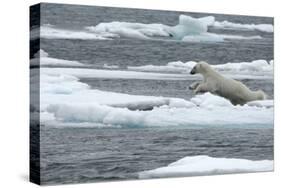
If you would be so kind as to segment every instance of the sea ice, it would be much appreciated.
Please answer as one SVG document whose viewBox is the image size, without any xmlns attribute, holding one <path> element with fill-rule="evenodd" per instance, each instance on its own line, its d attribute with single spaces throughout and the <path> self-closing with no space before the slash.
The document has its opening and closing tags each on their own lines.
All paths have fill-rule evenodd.
<svg viewBox="0 0 281 188">
<path fill-rule="evenodd" d="M 259 31 L 272 33 L 274 30 L 273 25 L 271 24 L 246 24 L 236 23 L 230 22 L 225 20 L 225 21 L 220 22 L 216 21 L 214 22 L 213 26 L 217 28 L 225 28 L 236 29 L 253 30 L 257 30 Z"/>
<path fill-rule="evenodd" d="M 94 78 L 115 78 L 138 79 L 190 79 L 186 74 L 168 74 L 112 70 L 99 70 L 83 68 L 46 68 L 42 67 L 39 75 L 35 68 L 31 69 L 31 83 L 36 83 L 40 79 L 40 90 L 35 88 L 32 92 L 40 92 L 40 107 L 41 121 L 43 125 L 63 126 L 72 125 L 70 126 L 107 127 L 147 127 L 156 126 L 160 127 L 171 126 L 227 126 L 244 127 L 246 128 L 250 126 L 271 128 L 273 124 L 273 111 L 274 109 L 273 100 L 259 101 L 254 101 L 242 106 L 233 106 L 227 99 L 207 93 L 195 96 L 189 100 L 178 98 L 155 96 L 129 95 L 128 94 L 104 91 L 93 89 L 88 85 L 79 81 L 79 78 L 87 77 Z M 253 66 L 249 63 L 241 63 L 218 65 L 213 65 L 215 69 L 229 71 L 240 72 L 244 70 L 261 72 L 264 73 L 269 72 L 272 74 L 270 66 L 273 66 L 273 61 L 268 62 L 262 60 L 252 62 Z M 190 69 L 197 63 L 195 62 L 183 63 L 181 62 L 169 62 L 167 67 Z M 47 53 L 42 50 L 35 54 L 35 59 L 40 53 L 41 58 L 49 58 Z"/>
<path fill-rule="evenodd" d="M 106 36 L 96 34 L 91 32 L 85 31 L 79 31 L 62 29 L 56 28 L 52 26 L 44 25 L 40 27 L 40 36 L 41 38 L 52 39 L 71 39 L 90 40 L 108 40 L 114 35 L 108 35 L 110 34 L 104 35 Z"/>
<path fill-rule="evenodd" d="M 92 89 L 86 84 L 79 82 L 79 79 L 74 76 L 68 75 L 62 70 L 60 74 L 49 72 L 45 72 L 44 69 L 41 73 L 40 86 L 40 112 L 49 114 L 42 117 L 55 117 L 48 121 L 48 118 L 42 118 L 42 123 L 48 125 L 58 125 L 77 124 L 78 127 L 81 123 L 94 126 L 104 124 L 105 126 L 126 127 L 176 126 L 192 126 L 196 125 L 211 126 L 244 125 L 243 127 L 265 125 L 269 126 L 273 124 L 273 106 L 268 107 L 268 104 L 259 103 L 260 106 L 254 105 L 234 106 L 226 99 L 207 93 L 201 95 L 197 95 L 190 100 L 186 100 L 177 98 L 173 98 L 150 96 L 133 95 L 96 90 Z M 262 108 L 264 104 L 267 108 Z"/>
<path fill-rule="evenodd" d="M 221 42 L 225 39 L 260 39 L 260 36 L 248 36 L 250 37 L 231 35 L 223 35 L 211 33 L 208 32 L 208 27 L 214 26 L 216 24 L 217 29 L 220 22 L 215 21 L 215 17 L 211 16 L 208 16 L 200 18 L 194 18 L 190 16 L 184 15 L 180 15 L 178 24 L 174 26 L 170 26 L 159 23 L 148 24 L 127 22 L 117 22 L 119 21 L 104 23 L 100 23 L 95 26 L 90 26 L 86 27 L 86 29 L 96 34 L 105 35 L 114 35 L 118 37 L 124 37 L 142 39 L 150 39 L 160 37 L 171 37 L 172 39 L 184 41 L 189 42 Z"/>
<path fill-rule="evenodd" d="M 45 66 L 43 65 L 60 66 L 83 66 L 85 65 L 77 61 L 72 61 L 68 60 L 60 59 L 49 57 L 49 54 L 43 50 L 41 49 L 36 53 L 34 54 L 34 58 L 30 60 L 30 65 L 33 66 L 38 66 L 39 64 Z"/>
<path fill-rule="evenodd" d="M 235 173 L 258 172 L 272 171 L 274 165 L 272 160 L 264 160 L 256 161 L 244 159 L 234 158 L 218 158 L 207 156 L 201 155 L 196 156 L 191 156 L 185 157 L 177 161 L 172 163 L 165 167 L 161 167 L 156 169 L 140 172 L 138 174 L 140 179 L 153 178 L 177 177 L 184 176 L 212 175 L 218 174 Z"/>
<path fill-rule="evenodd" d="M 179 15 L 179 20 L 177 25 L 173 26 L 167 25 L 160 23 L 153 23 L 149 24 L 128 22 L 115 21 L 106 23 L 100 23 L 95 26 L 88 26 L 81 30 L 70 30 L 58 28 L 52 25 L 45 24 L 38 28 L 31 30 L 31 39 L 34 39 L 40 35 L 40 37 L 50 39 L 69 39 L 92 40 L 110 40 L 115 38 L 124 37 L 139 39 L 150 39 L 171 38 L 171 39 L 189 42 L 221 42 L 225 39 L 232 39 L 245 40 L 260 39 L 260 36 L 250 36 L 228 35 L 216 34 L 208 32 L 208 27 L 214 27 L 218 29 L 258 30 L 262 32 L 273 32 L 274 29 L 272 24 L 248 24 L 234 23 L 227 21 L 216 21 L 214 16 L 208 16 L 199 18 L 195 18 L 185 15 Z"/>
<path fill-rule="evenodd" d="M 273 77 L 273 71 L 274 65 L 273 60 L 269 61 L 263 60 L 255 60 L 251 62 L 228 63 L 222 64 L 211 65 L 213 68 L 221 73 L 229 76 L 233 78 L 250 78 L 259 77 L 264 79 L 268 78 L 272 79 Z M 170 62 L 165 65 L 155 65 L 133 66 L 128 66 L 127 69 L 130 70 L 134 71 L 151 72 L 156 72 L 181 73 L 185 73 L 189 74 L 189 73 L 194 66 L 195 66 L 197 62 L 191 61 L 185 62 L 185 63 L 180 61 L 176 61 L 174 62 Z"/>
</svg>

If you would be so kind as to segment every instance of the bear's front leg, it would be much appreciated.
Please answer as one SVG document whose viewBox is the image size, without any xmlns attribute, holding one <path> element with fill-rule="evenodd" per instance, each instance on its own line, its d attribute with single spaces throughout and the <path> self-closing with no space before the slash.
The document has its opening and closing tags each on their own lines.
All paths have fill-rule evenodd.
<svg viewBox="0 0 281 188">
<path fill-rule="evenodd" d="M 193 83 L 189 86 L 190 91 L 191 90 L 195 90 L 200 84 L 200 82 L 195 82 Z"/>
<path fill-rule="evenodd" d="M 202 83 L 198 85 L 198 86 L 194 91 L 195 94 L 207 92 L 209 91 L 208 84 L 206 83 Z"/>
</svg>

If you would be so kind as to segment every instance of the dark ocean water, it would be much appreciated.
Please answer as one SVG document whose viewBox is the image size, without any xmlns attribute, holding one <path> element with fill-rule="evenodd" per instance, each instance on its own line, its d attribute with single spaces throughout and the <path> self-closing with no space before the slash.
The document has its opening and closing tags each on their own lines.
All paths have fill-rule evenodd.
<svg viewBox="0 0 281 188">
<path fill-rule="evenodd" d="M 273 159 L 273 129 L 235 129 L 231 128 L 221 129 L 199 129 L 165 128 L 119 129 L 65 128 L 55 128 L 41 127 L 41 154 L 42 158 L 41 163 L 43 172 L 42 181 L 49 184 L 88 182 L 91 181 L 114 180 L 131 179 L 137 178 L 137 172 L 153 169 L 164 166 L 186 156 L 206 155 L 214 157 L 235 158 L 240 158 L 254 160 Z"/>
<path fill-rule="evenodd" d="M 225 127 L 215 128 L 106 128 L 57 128 L 45 126 L 41 126 L 41 168 L 43 184 L 53 184 L 86 182 L 108 180 L 133 179 L 137 178 L 136 172 L 161 167 L 187 156 L 208 155 L 213 157 L 242 158 L 253 160 L 273 159 L 273 127 L 267 128 L 229 128 Z M 211 27 L 210 32 L 228 34 L 236 34 L 245 36 L 260 35 L 263 39 L 247 40 L 229 40 L 219 43 L 194 43 L 160 40 L 154 41 L 122 38 L 113 40 L 77 40 L 55 39 L 41 39 L 40 48 L 47 52 L 50 57 L 69 60 L 76 60 L 96 69 L 102 69 L 103 65 L 118 65 L 121 70 L 126 69 L 127 66 L 138 66 L 151 64 L 156 65 L 164 65 L 172 61 L 206 61 L 212 64 L 220 64 L 230 62 L 252 61 L 258 59 L 273 60 L 273 34 L 256 31 L 217 30 Z M 123 9 L 113 8 L 43 4 L 41 8 L 42 14 L 41 24 L 50 24 L 57 28 L 73 30 L 82 30 L 87 26 L 92 26 L 101 22 L 122 21 L 144 23 L 162 23 L 168 25 L 177 25 L 180 13 L 196 17 L 207 16 L 202 14 L 162 11 Z M 94 89 L 140 95 L 174 97 L 189 99 L 193 96 L 187 88 L 191 81 L 158 80 L 92 79 L 80 78 L 82 82 L 89 84 Z M 218 21 L 226 20 L 239 23 L 272 24 L 274 19 L 263 17 L 253 17 L 207 14 L 214 15 Z M 269 97 L 273 99 L 273 80 L 258 80 L 248 79 L 242 81 L 252 89 L 263 89 Z"/>
</svg>

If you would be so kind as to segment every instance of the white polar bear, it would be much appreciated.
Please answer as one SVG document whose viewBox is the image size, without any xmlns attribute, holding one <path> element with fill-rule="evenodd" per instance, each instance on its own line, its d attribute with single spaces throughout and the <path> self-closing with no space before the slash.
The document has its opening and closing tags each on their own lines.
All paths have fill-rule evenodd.
<svg viewBox="0 0 281 188">
<path fill-rule="evenodd" d="M 208 63 L 204 62 L 198 62 L 193 68 L 189 74 L 193 74 L 200 73 L 204 78 L 202 83 L 193 83 L 189 88 L 193 90 L 194 90 L 195 94 L 202 92 L 209 92 L 213 94 L 218 95 L 227 99 L 231 101 L 231 103 L 235 105 L 239 104 L 242 105 L 250 101 L 258 100 L 262 100 L 266 99 L 266 96 L 264 92 L 260 90 L 256 91 L 252 91 L 246 86 L 242 83 L 233 79 L 224 77 L 213 69 Z"/>
</svg>

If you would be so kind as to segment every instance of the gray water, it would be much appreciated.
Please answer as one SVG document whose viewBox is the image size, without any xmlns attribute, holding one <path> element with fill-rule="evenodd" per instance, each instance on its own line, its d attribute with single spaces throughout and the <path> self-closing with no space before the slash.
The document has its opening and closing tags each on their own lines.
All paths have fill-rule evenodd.
<svg viewBox="0 0 281 188">
<path fill-rule="evenodd" d="M 255 160 L 273 159 L 273 146 L 272 129 L 215 129 L 194 129 L 168 128 L 116 129 L 68 128 L 54 128 L 42 127 L 41 142 L 42 169 L 43 171 L 42 182 L 50 184 L 88 182 L 94 181 L 111 180 L 133 179 L 137 178 L 137 172 L 153 169 L 164 166 L 186 156 L 205 155 L 216 157 L 235 158 L 241 158 Z"/>
<path fill-rule="evenodd" d="M 154 169 L 163 166 L 187 156 L 206 155 L 214 157 L 239 158 L 254 160 L 273 159 L 273 128 L 253 128 L 249 129 L 238 127 L 202 128 L 198 127 L 186 128 L 71 128 L 58 128 L 41 125 L 41 179 L 43 184 L 77 183 L 110 180 L 136 179 L 139 171 Z M 211 64 L 220 64 L 230 62 L 252 61 L 258 59 L 273 60 L 273 34 L 256 31 L 217 30 L 211 27 L 209 32 L 228 34 L 236 34 L 245 36 L 260 35 L 263 39 L 255 40 L 229 40 L 219 43 L 192 43 L 162 40 L 143 40 L 123 38 L 103 41 L 91 40 L 41 39 L 40 48 L 49 53 L 49 56 L 60 59 L 75 60 L 88 65 L 92 68 L 101 69 L 105 63 L 109 65 L 118 65 L 120 70 L 124 70 L 128 66 L 138 66 L 150 64 L 157 65 L 164 65 L 172 61 L 206 61 Z M 41 24 L 51 24 L 55 27 L 73 30 L 82 30 L 87 26 L 95 25 L 101 22 L 122 21 L 144 23 L 162 23 L 168 25 L 176 25 L 180 14 L 190 15 L 194 17 L 206 16 L 206 14 L 147 10 L 123 9 L 99 7 L 74 6 L 43 4 L 41 8 L 42 14 Z M 140 95 L 174 97 L 189 99 L 193 96 L 187 88 L 192 81 L 159 80 L 95 79 L 81 78 L 80 81 L 87 83 L 94 89 Z M 215 16 L 218 21 L 226 20 L 241 23 L 273 23 L 273 18 L 207 14 Z M 273 96 L 273 80 L 258 80 L 248 79 L 242 81 L 252 89 L 263 89 L 271 99 Z"/>
</svg>

